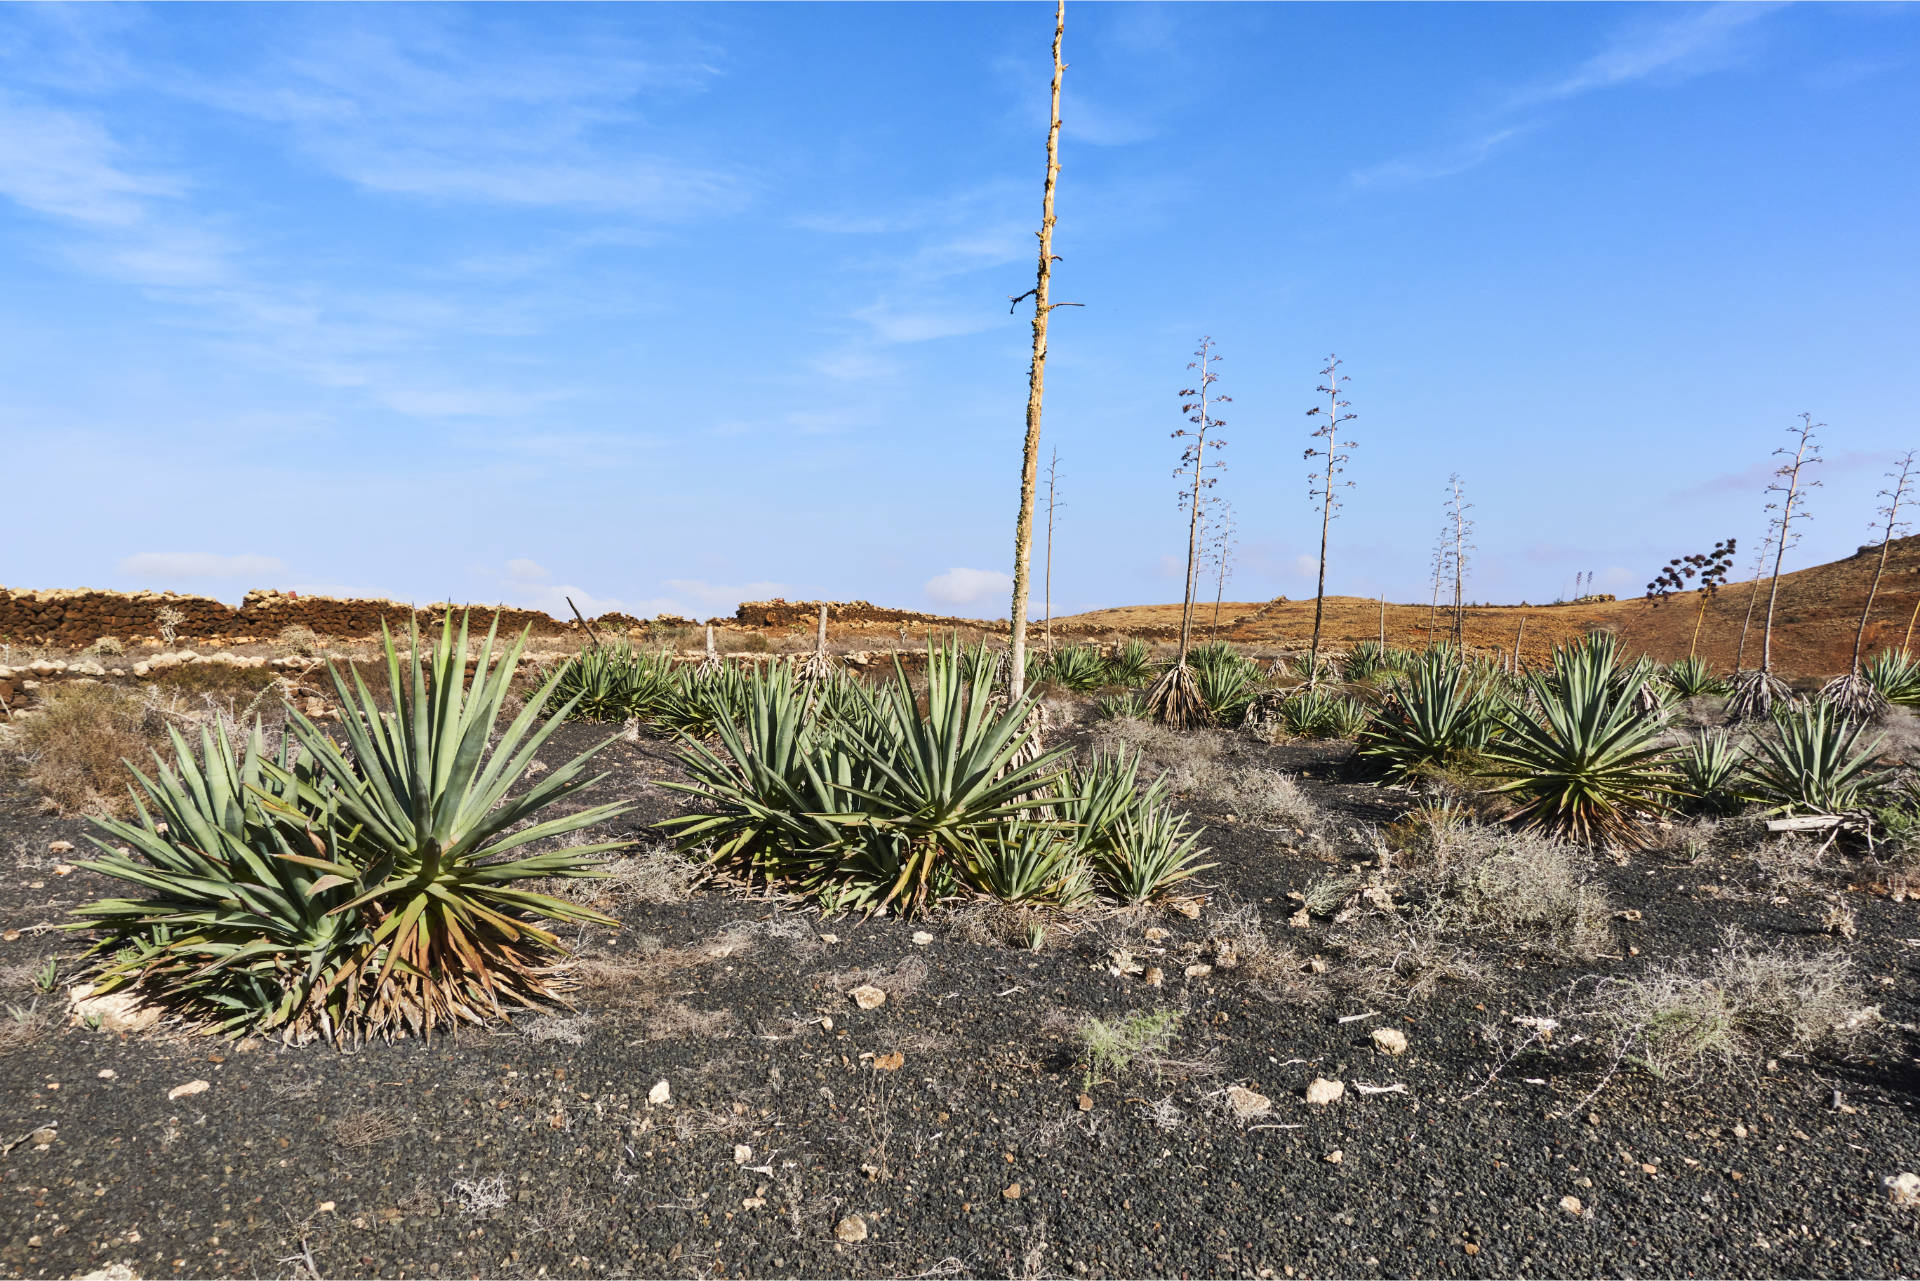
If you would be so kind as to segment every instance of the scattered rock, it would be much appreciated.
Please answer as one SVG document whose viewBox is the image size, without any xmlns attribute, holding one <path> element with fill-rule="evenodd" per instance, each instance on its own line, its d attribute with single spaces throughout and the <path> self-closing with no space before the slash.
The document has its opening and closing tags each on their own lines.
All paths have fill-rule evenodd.
<svg viewBox="0 0 1920 1281">
<path fill-rule="evenodd" d="M 1329 968 L 1328 962 L 1322 957 L 1316 956 L 1309 959 L 1309 971 L 1317 975 L 1327 973 Z"/>
<path fill-rule="evenodd" d="M 1157 965 L 1146 969 L 1142 979 L 1148 986 L 1158 988 L 1163 986 L 1165 978 L 1163 969 Z"/>
<path fill-rule="evenodd" d="M 116 1263 L 82 1275 L 81 1281 L 138 1281 L 140 1274 L 130 1265 L 123 1263 Z"/>
<path fill-rule="evenodd" d="M 912 937 L 912 942 L 918 946 L 927 946 L 934 942 L 934 935 L 926 931 L 916 931 Z"/>
<path fill-rule="evenodd" d="M 648 1104 L 656 1106 L 669 1104 L 671 1100 L 671 1091 L 669 1082 L 663 1078 L 651 1088 L 648 1094 Z"/>
<path fill-rule="evenodd" d="M 899 1070 L 904 1065 L 904 1055 L 898 1051 L 893 1051 L 875 1057 L 873 1061 L 874 1070 L 882 1072 L 891 1072 Z"/>
<path fill-rule="evenodd" d="M 837 934 L 829 933 L 821 933 L 818 937 L 823 944 L 834 944 L 838 942 L 839 938 Z"/>
<path fill-rule="evenodd" d="M 1083 1093 L 1078 1096 L 1077 1103 L 1078 1109 L 1082 1112 L 1090 1112 L 1094 1106 L 1094 1102 L 1090 1095 Z"/>
<path fill-rule="evenodd" d="M 883 1005 L 887 998 L 885 991 L 869 983 L 851 989 L 849 996 L 861 1010 L 871 1010 Z"/>
<path fill-rule="evenodd" d="M 54 866 L 53 871 L 56 876 L 64 877 L 70 875 L 75 870 L 72 865 L 64 863 L 59 863 Z"/>
<path fill-rule="evenodd" d="M 1323 1106 L 1338 1100 L 1344 1095 L 1346 1087 L 1342 1082 L 1325 1078 L 1316 1078 L 1306 1086 L 1305 1097 L 1307 1102 L 1314 1105 Z"/>
<path fill-rule="evenodd" d="M 1335 1149 L 1327 1154 L 1324 1159 L 1327 1163 L 1336 1165 L 1341 1164 L 1344 1158 L 1343 1150 Z"/>
<path fill-rule="evenodd" d="M 1899 1207 L 1908 1208 L 1920 1207 L 1920 1176 L 1910 1172 L 1902 1172 L 1882 1179 L 1892 1205 Z"/>
<path fill-rule="evenodd" d="M 1272 1102 L 1269 1097 L 1240 1085 L 1232 1085 L 1226 1089 L 1226 1098 L 1237 1119 L 1246 1120 L 1269 1115 L 1272 1110 Z"/>
<path fill-rule="evenodd" d="M 1373 1030 L 1371 1036 L 1375 1048 L 1381 1052 L 1391 1056 L 1398 1056 L 1407 1052 L 1408 1040 L 1404 1032 L 1392 1027 L 1381 1027 Z"/>
<path fill-rule="evenodd" d="M 115 1070 L 111 1068 L 106 1068 L 100 1070 L 97 1074 L 98 1079 L 107 1080 L 112 1080 L 116 1078 L 117 1074 Z"/>
<path fill-rule="evenodd" d="M 47 1126 L 32 1131 L 28 1136 L 28 1143 L 38 1147 L 48 1146 L 55 1142 L 58 1136 L 56 1127 Z"/>
<path fill-rule="evenodd" d="M 203 1079 L 197 1079 L 172 1088 L 168 1093 L 168 1099 L 172 1101 L 202 1093 L 210 1088 L 210 1083 Z"/>
<path fill-rule="evenodd" d="M 752 1159 L 753 1151 L 750 1145 L 736 1144 L 733 1149 L 733 1160 L 736 1165 L 743 1165 Z"/>
<path fill-rule="evenodd" d="M 54 854 L 63 854 L 72 852 L 75 848 L 72 842 L 64 840 L 55 840 L 47 846 L 48 852 Z"/>
<path fill-rule="evenodd" d="M 834 1236 L 839 1242 L 851 1244 L 865 1241 L 868 1236 L 868 1229 L 865 1219 L 860 1214 L 851 1214 L 842 1219 L 834 1226 Z"/>
<path fill-rule="evenodd" d="M 1170 937 L 1170 932 L 1163 927 L 1148 927 L 1144 932 L 1144 936 L 1148 942 L 1158 944 Z"/>
<path fill-rule="evenodd" d="M 114 1033 L 145 1032 L 160 1021 L 160 1011 L 154 1007 L 142 1005 L 133 993 L 124 991 L 95 996 L 92 984 L 79 984 L 69 990 L 74 1022 Z"/>
<path fill-rule="evenodd" d="M 1311 914 L 1303 907 L 1294 912 L 1288 919 L 1288 923 L 1291 928 L 1300 929 L 1308 928 L 1311 924 Z"/>
<path fill-rule="evenodd" d="M 1194 963 L 1185 967 L 1184 974 L 1188 980 L 1210 976 L 1214 968 L 1211 964 L 1203 963 Z"/>
<path fill-rule="evenodd" d="M 1201 914 L 1201 905 L 1199 900 L 1187 898 L 1169 900 L 1167 906 L 1172 910 L 1189 919 L 1198 919 Z"/>
<path fill-rule="evenodd" d="M 1004 1199 L 1010 1200 L 1019 1200 L 1023 1194 L 1022 1185 L 1016 1182 L 1003 1189 L 1002 1195 Z"/>
<path fill-rule="evenodd" d="M 1562 1210 L 1571 1215 L 1578 1216 L 1583 1213 L 1584 1207 L 1579 1197 L 1571 1195 L 1567 1195 L 1560 1200 L 1559 1205 Z"/>
</svg>

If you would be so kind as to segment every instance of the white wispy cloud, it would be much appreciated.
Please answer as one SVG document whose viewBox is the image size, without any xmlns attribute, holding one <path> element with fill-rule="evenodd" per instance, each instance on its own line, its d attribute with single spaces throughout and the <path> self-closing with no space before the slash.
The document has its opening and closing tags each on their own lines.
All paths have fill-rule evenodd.
<svg viewBox="0 0 1920 1281">
<path fill-rule="evenodd" d="M 930 600 L 947 606 L 980 606 L 1011 594 L 1012 577 L 1000 571 L 955 567 L 934 576 L 923 585 L 923 591 Z"/>
<path fill-rule="evenodd" d="M 242 553 L 236 554 L 159 552 L 144 552 L 125 557 L 118 564 L 121 575 L 157 583 L 173 580 L 203 578 L 225 579 L 270 576 L 284 573 L 288 566 L 279 558 L 258 554 Z"/>
<path fill-rule="evenodd" d="M 1738 64 L 1750 54 L 1753 25 L 1775 8 L 1776 4 L 1710 4 L 1685 10 L 1657 9 L 1657 18 L 1637 20 L 1620 29 L 1604 48 L 1565 73 L 1545 77 L 1511 90 L 1468 131 L 1469 135 L 1356 169 L 1349 175 L 1352 186 L 1363 189 L 1410 185 L 1449 177 L 1471 170 L 1498 154 L 1506 145 L 1547 125 L 1543 110 L 1587 95 L 1640 82 L 1676 83 Z"/>
</svg>

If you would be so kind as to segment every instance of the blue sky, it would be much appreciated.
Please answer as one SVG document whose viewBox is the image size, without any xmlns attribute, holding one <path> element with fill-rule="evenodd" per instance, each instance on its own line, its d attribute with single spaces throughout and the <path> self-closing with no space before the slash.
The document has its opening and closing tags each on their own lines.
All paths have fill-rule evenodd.
<svg viewBox="0 0 1920 1281">
<path fill-rule="evenodd" d="M 1005 612 L 1029 333 L 1006 299 L 1030 287 L 1044 140 L 1050 6 L 5 7 L 0 28 L 0 584 L 177 588 L 235 598 L 252 585 L 381 595 L 711 614 L 750 596 L 857 598 L 986 616 Z M 1055 297 L 1086 303 L 1055 314 L 1044 443 L 1060 450 L 1064 507 L 1055 546 L 1055 611 L 1177 598 L 1185 534 L 1171 479 L 1185 366 L 1200 334 L 1217 340 L 1240 550 L 1229 599 L 1310 594 L 1317 527 L 1303 467 L 1318 367 L 1337 350 L 1359 418 L 1329 589 L 1423 601 L 1446 475 L 1463 474 L 1478 525 L 1470 598 L 1550 600 L 1584 569 L 1605 589 L 1636 592 L 1662 561 L 1732 534 L 1757 547 L 1767 458 L 1802 408 L 1830 425 L 1800 564 L 1848 553 L 1865 540 L 1882 469 L 1919 438 L 1920 12 L 1889 6 L 1103 6 L 1069 5 Z"/>
</svg>

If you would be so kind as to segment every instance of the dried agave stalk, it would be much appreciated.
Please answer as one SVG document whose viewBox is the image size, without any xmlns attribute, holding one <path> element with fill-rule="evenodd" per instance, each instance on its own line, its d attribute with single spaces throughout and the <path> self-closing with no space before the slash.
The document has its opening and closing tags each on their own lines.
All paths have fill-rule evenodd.
<svg viewBox="0 0 1920 1281">
<path fill-rule="evenodd" d="M 1199 690 L 1193 671 L 1183 660 L 1175 663 L 1148 691 L 1145 702 L 1146 717 L 1177 729 L 1192 729 L 1204 726 L 1210 717 L 1207 706 Z"/>
<path fill-rule="evenodd" d="M 829 679 L 834 675 L 836 666 L 827 652 L 827 605 L 822 603 L 819 608 L 815 651 L 799 668 L 797 674 L 802 681 L 817 681 Z"/>
<path fill-rule="evenodd" d="M 705 630 L 705 654 L 697 669 L 700 674 L 707 674 L 719 671 L 723 665 L 715 647 L 712 624 L 707 624 Z"/>
<path fill-rule="evenodd" d="M 1878 720 L 1887 714 L 1891 705 L 1884 695 L 1857 669 L 1830 680 L 1820 691 L 1821 698 L 1833 704 L 1848 721 L 1863 723 Z"/>
<path fill-rule="evenodd" d="M 1739 673 L 1730 679 L 1726 710 L 1730 718 L 1735 721 L 1764 719 L 1769 716 L 1776 701 L 1791 707 L 1797 700 L 1791 688 L 1764 668 Z"/>
</svg>

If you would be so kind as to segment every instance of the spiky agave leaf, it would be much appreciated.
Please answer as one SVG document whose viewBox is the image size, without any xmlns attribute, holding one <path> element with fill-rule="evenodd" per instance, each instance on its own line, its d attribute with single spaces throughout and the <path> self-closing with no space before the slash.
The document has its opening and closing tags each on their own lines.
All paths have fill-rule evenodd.
<svg viewBox="0 0 1920 1281">
<path fill-rule="evenodd" d="M 1648 668 L 1637 664 L 1622 676 L 1616 671 L 1614 646 L 1590 644 L 1557 649 L 1551 670 L 1530 676 L 1533 697 L 1527 705 L 1510 704 L 1505 735 L 1487 751 L 1489 762 L 1507 779 L 1495 789 L 1520 803 L 1509 818 L 1520 825 L 1588 843 L 1603 840 L 1629 845 L 1643 844 L 1642 823 L 1667 811 L 1673 777 L 1666 767 L 1659 720 L 1646 717 L 1639 708 L 1641 688 L 1651 677 Z"/>
<path fill-rule="evenodd" d="M 332 911 L 370 923 L 368 939 L 354 949 L 357 964 L 330 982 L 353 992 L 348 1013 L 362 1031 L 375 1034 L 426 1033 L 456 1021 L 474 1022 L 557 997 L 558 938 L 536 921 L 616 923 L 592 909 L 525 888 L 526 881 L 598 875 L 595 855 L 628 846 L 628 841 L 599 842 L 519 857 L 510 853 L 608 821 L 631 808 L 615 802 L 529 823 L 556 801 L 598 783 L 580 776 L 611 737 L 546 773 L 519 795 L 510 794 L 569 709 L 541 722 L 555 680 L 552 676 L 504 731 L 490 743 L 526 635 L 493 667 L 497 617 L 480 648 L 471 685 L 466 677 L 467 621 L 463 615 L 457 635 L 449 612 L 430 662 L 424 661 L 416 621 L 405 673 L 390 632 L 382 630 L 392 712 L 384 712 L 355 669 L 351 689 L 337 669 L 329 669 L 344 716 L 342 746 L 291 707 L 287 724 L 329 791 L 318 792 L 299 776 L 268 767 L 282 793 L 262 799 L 263 809 L 286 823 L 306 823 L 305 804 L 325 803 L 343 835 L 325 870 L 353 880 L 353 897 Z"/>
<path fill-rule="evenodd" d="M 1111 891 L 1126 903 L 1139 904 L 1164 895 L 1171 887 L 1214 865 L 1199 862 L 1208 852 L 1200 843 L 1203 832 L 1190 830 L 1184 816 L 1165 805 L 1136 806 L 1119 821 L 1110 844 L 1094 856 L 1095 869 Z"/>
<path fill-rule="evenodd" d="M 1393 682 L 1377 716 L 1361 738 L 1360 755 L 1381 763 L 1392 778 L 1405 780 L 1426 770 L 1449 767 L 1485 751 L 1501 725 L 1494 702 L 1449 646 L 1436 646 L 1419 659 L 1411 673 Z"/>
<path fill-rule="evenodd" d="M 1059 749 L 1022 761 L 1022 749 L 1032 734 L 1029 711 L 1037 695 L 1031 694 L 1009 706 L 993 694 L 998 658 L 980 646 L 966 652 L 953 642 L 943 649 L 928 649 L 926 712 L 919 712 L 911 681 L 896 657 L 894 691 L 886 706 L 888 717 L 877 732 L 859 735 L 858 751 L 877 773 L 870 786 L 848 785 L 844 790 L 862 802 L 862 813 L 824 815 L 826 821 L 891 837 L 899 854 L 898 869 L 877 906 L 897 905 L 908 916 L 927 905 L 942 874 L 972 881 L 984 833 L 1032 805 L 1032 795 L 1050 787 L 1068 750 Z"/>
<path fill-rule="evenodd" d="M 1904 650 L 1882 649 L 1869 659 L 1863 669 L 1865 677 L 1889 703 L 1900 706 L 1920 706 L 1920 663 L 1916 663 Z"/>
<path fill-rule="evenodd" d="M 1152 669 L 1152 649 L 1147 643 L 1136 638 L 1130 638 L 1117 647 L 1114 653 L 1107 661 L 1107 678 L 1110 683 L 1130 688 L 1144 683 Z"/>
<path fill-rule="evenodd" d="M 135 769 L 137 821 L 99 819 L 94 822 L 114 843 L 89 836 L 103 857 L 81 865 L 141 889 L 142 897 L 102 899 L 75 909 L 73 929 L 105 932 L 89 953 L 104 958 L 90 978 L 99 991 L 133 986 L 141 996 L 222 1031 L 278 1031 L 296 1041 L 351 1023 L 343 981 L 349 981 L 369 932 L 364 922 L 335 910 L 352 896 L 352 867 L 329 868 L 327 856 L 339 846 L 325 801 L 311 805 L 264 773 L 265 749 L 258 724 L 238 757 L 224 736 L 202 729 L 199 759 L 172 728 L 173 765 L 155 753 L 152 776 Z M 280 796 L 303 811 L 298 826 L 271 822 L 257 803 L 262 793 Z M 283 744 L 278 762 L 282 777 L 302 775 L 312 797 L 323 793 Z"/>
<path fill-rule="evenodd" d="M 1724 692 L 1726 683 L 1716 677 L 1705 659 L 1698 656 L 1688 656 L 1673 663 L 1666 670 L 1663 678 L 1678 698 L 1686 699 Z"/>
<path fill-rule="evenodd" d="M 1708 810 L 1721 813 L 1734 813 L 1747 798 L 1741 787 L 1747 755 L 1746 745 L 1720 726 L 1699 730 L 1681 745 L 1674 762 L 1679 778 L 1678 791 Z"/>
<path fill-rule="evenodd" d="M 1857 810 L 1875 798 L 1896 777 L 1896 770 L 1875 767 L 1882 738 L 1876 737 L 1861 745 L 1865 725 L 1847 720 L 1836 708 L 1817 700 L 1775 716 L 1776 736 L 1761 736 L 1757 741 L 1758 750 L 1748 768 L 1754 795 L 1769 807 L 1770 813 L 1838 815 Z"/>
</svg>

